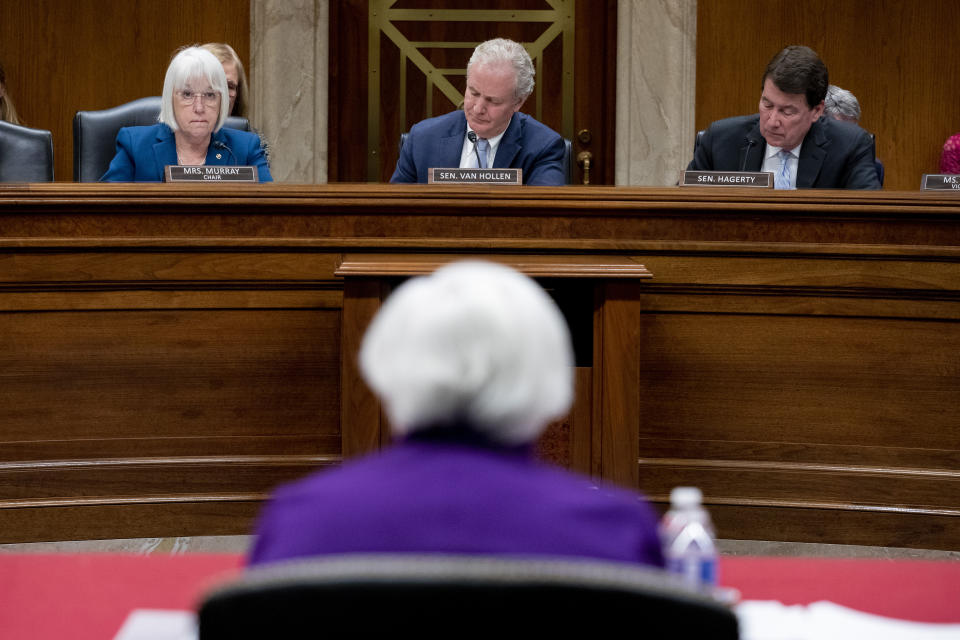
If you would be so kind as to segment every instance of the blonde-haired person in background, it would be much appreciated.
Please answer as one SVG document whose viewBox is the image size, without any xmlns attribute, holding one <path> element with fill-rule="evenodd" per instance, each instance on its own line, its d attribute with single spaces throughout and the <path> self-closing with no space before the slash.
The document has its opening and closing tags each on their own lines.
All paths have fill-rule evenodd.
<svg viewBox="0 0 960 640">
<path fill-rule="evenodd" d="M 17 112 L 11 99 L 7 92 L 5 72 L 1 63 L 0 65 L 0 120 L 6 121 L 15 124 L 20 124 Z"/>
<path fill-rule="evenodd" d="M 215 55 L 223 66 L 227 81 L 228 92 L 230 97 L 229 115 L 249 119 L 249 88 L 243 64 L 236 52 L 228 43 L 206 43 L 199 47 Z M 250 131 L 259 136 L 264 153 L 269 164 L 270 158 L 270 146 L 264 135 L 251 124 Z"/>
<path fill-rule="evenodd" d="M 230 98 L 228 115 L 248 118 L 248 84 L 243 64 L 233 48 L 227 43 L 206 43 L 199 47 L 215 55 L 223 66 L 227 81 L 228 91 Z"/>
</svg>

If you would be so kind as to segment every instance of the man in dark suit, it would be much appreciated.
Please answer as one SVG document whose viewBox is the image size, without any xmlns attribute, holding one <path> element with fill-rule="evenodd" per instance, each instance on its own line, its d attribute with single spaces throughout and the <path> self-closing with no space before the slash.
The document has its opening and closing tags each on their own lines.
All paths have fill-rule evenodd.
<svg viewBox="0 0 960 640">
<path fill-rule="evenodd" d="M 758 114 L 729 118 L 712 123 L 700 140 L 687 170 L 747 171 L 769 171 L 774 173 L 776 188 L 814 188 L 879 189 L 880 185 L 874 163 L 874 142 L 867 132 L 853 124 L 823 117 L 824 101 L 829 83 L 827 68 L 814 51 L 805 46 L 788 46 L 773 57 L 764 73 Z"/>
<path fill-rule="evenodd" d="M 507 39 L 495 39 L 480 44 L 475 50 L 467 66 L 467 82 L 463 109 L 422 121 L 412 127 L 402 148 L 391 182 L 426 183 L 429 168 L 473 167 L 490 168 L 522 168 L 524 185 L 565 185 L 565 173 L 563 168 L 564 142 L 560 135 L 519 110 L 534 88 L 534 68 L 529 55 L 520 44 Z"/>
</svg>

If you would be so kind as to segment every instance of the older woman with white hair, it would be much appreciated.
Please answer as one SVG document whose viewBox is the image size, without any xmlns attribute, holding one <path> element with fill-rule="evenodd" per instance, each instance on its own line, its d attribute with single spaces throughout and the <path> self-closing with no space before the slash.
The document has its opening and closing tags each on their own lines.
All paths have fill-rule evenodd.
<svg viewBox="0 0 960 640">
<path fill-rule="evenodd" d="M 339 469 L 321 472 L 279 490 L 260 518 L 251 565 L 292 558 L 344 553 L 442 553 L 577 556 L 662 566 L 656 516 L 641 496 L 622 489 L 599 487 L 590 479 L 535 460 L 532 445 L 548 424 L 568 412 L 573 395 L 573 360 L 570 336 L 563 316 L 546 292 L 529 278 L 509 268 L 485 262 L 459 262 L 405 283 L 388 299 L 366 333 L 359 358 L 364 377 L 383 402 L 396 442 L 377 454 L 345 462 Z"/>
<path fill-rule="evenodd" d="M 175 56 L 166 70 L 158 125 L 121 128 L 117 136 L 117 152 L 101 181 L 136 182 L 161 182 L 167 165 L 236 165 L 256 167 L 259 181 L 268 183 L 272 178 L 259 137 L 251 133 L 222 127 L 230 110 L 230 98 L 225 72 L 219 60 L 210 52 L 194 46 L 182 49 Z"/>
</svg>

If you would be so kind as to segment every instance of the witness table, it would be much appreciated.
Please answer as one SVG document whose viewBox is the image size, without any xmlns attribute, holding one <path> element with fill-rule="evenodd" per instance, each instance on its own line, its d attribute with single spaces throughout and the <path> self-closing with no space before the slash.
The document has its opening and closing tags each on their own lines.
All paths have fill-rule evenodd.
<svg viewBox="0 0 960 640">
<path fill-rule="evenodd" d="M 244 559 L 237 554 L 134 555 L 106 554 L 0 554 L 0 638 L 103 640 L 113 638 L 131 611 L 138 609 L 191 610 L 208 587 L 237 573 Z M 721 557 L 720 566 L 721 583 L 739 590 L 744 600 L 778 600 L 786 604 L 804 604 L 825 600 L 874 614 L 923 622 L 960 623 L 957 595 L 960 591 L 960 562 L 945 562 L 753 557 Z"/>
</svg>

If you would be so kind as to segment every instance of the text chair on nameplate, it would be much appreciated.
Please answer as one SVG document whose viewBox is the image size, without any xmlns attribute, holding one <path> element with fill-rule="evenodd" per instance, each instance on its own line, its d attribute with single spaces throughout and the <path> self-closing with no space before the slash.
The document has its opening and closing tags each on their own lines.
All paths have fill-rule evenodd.
<svg viewBox="0 0 960 640">
<path fill-rule="evenodd" d="M 161 98 L 157 96 L 138 99 L 109 109 L 94 111 L 77 111 L 73 123 L 74 145 L 73 153 L 74 161 L 74 181 L 79 182 L 96 182 L 107 170 L 116 153 L 116 137 L 121 127 L 153 125 L 157 123 L 160 111 Z M 232 116 L 227 118 L 224 126 L 234 129 L 250 131 L 248 119 Z"/>
<path fill-rule="evenodd" d="M 49 130 L 35 129 L 13 124 L 5 121 L 0 121 L 0 182 L 51 182 L 54 178 L 54 168 L 52 134 Z"/>
<path fill-rule="evenodd" d="M 523 632 L 566 636 L 578 622 L 588 623 L 589 634 L 601 628 L 628 630 L 632 638 L 690 637 L 736 640 L 738 636 L 737 618 L 728 607 L 682 586 L 675 577 L 656 570 L 620 563 L 570 558 L 513 558 L 484 556 L 375 554 L 331 556 L 282 562 L 248 569 L 240 578 L 210 592 L 199 607 L 199 640 L 314 637 L 332 628 L 349 628 L 352 635 L 416 633 L 420 637 L 451 637 L 470 636 L 511 637 Z"/>
<path fill-rule="evenodd" d="M 572 178 L 572 145 L 570 140 L 564 138 L 564 153 L 563 164 L 566 184 L 570 186 Z M 398 146 L 398 151 L 402 149 L 409 135 L 408 131 L 400 134 L 400 138 Z"/>
</svg>

